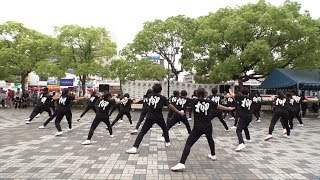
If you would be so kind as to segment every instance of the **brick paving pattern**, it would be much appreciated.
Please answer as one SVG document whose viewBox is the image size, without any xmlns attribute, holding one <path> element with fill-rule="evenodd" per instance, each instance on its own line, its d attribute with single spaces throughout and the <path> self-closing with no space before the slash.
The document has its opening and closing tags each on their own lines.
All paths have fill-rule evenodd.
<svg viewBox="0 0 320 180">
<path fill-rule="evenodd" d="M 115 137 L 111 138 L 103 122 L 98 126 L 93 136 L 91 145 L 80 145 L 86 138 L 94 115 L 93 111 L 89 111 L 79 123 L 75 121 L 83 110 L 73 110 L 73 120 L 74 129 L 70 132 L 65 131 L 61 137 L 55 137 L 56 129 L 53 123 L 49 123 L 46 129 L 37 129 L 47 117 L 47 113 L 43 113 L 39 118 L 35 118 L 30 125 L 25 124 L 24 119 L 30 115 L 32 108 L 14 110 L 0 109 L 0 179 L 134 179 L 138 180 L 145 179 L 316 179 L 320 180 L 320 120 L 315 118 L 306 119 L 304 127 L 297 127 L 297 120 L 295 120 L 295 127 L 290 139 L 282 138 L 282 129 L 279 121 L 276 125 L 272 140 L 265 143 L 264 139 L 267 134 L 271 116 L 263 114 L 262 123 L 251 122 L 250 129 L 253 142 L 246 142 L 247 147 L 241 152 L 234 152 L 238 142 L 235 131 L 225 132 L 222 125 L 216 118 L 213 122 L 217 161 L 212 161 L 205 157 L 210 153 L 206 138 L 202 137 L 193 147 L 186 163 L 186 170 L 182 172 L 173 172 L 169 169 L 178 163 L 185 143 L 188 136 L 187 132 L 183 124 L 174 126 L 170 131 L 171 147 L 165 147 L 164 143 L 155 141 L 162 135 L 161 129 L 155 125 L 144 138 L 140 147 L 138 154 L 134 155 L 125 154 L 125 150 L 131 148 L 136 137 L 129 132 L 134 129 L 140 112 L 136 111 L 132 112 L 134 123 L 131 127 L 126 117 L 123 123 L 117 123 L 113 128 Z M 67 124 L 65 119 L 61 122 L 63 130 L 67 130 Z M 226 119 L 229 126 L 233 126 L 233 120 Z M 116 113 L 113 113 L 111 120 L 115 119 Z"/>
</svg>

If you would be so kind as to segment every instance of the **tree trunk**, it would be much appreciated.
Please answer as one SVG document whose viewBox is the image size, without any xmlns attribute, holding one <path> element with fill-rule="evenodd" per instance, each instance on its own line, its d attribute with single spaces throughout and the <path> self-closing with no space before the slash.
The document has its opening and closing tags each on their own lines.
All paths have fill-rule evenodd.
<svg viewBox="0 0 320 180">
<path fill-rule="evenodd" d="M 243 85 L 243 80 L 242 79 L 238 79 L 238 81 L 240 92 L 242 90 L 244 86 Z"/>
<path fill-rule="evenodd" d="M 120 79 L 119 81 L 120 85 L 120 95 L 122 98 L 123 94 L 122 83 Z"/>
<path fill-rule="evenodd" d="M 81 86 L 83 92 L 82 96 L 85 96 L 86 92 L 85 90 L 86 86 L 86 75 L 82 75 L 82 78 L 80 78 L 82 85 L 81 84 L 82 88 Z"/>
<path fill-rule="evenodd" d="M 20 76 L 21 74 L 21 90 L 24 94 L 25 90 L 25 86 L 26 82 L 24 81 L 26 81 L 26 77 L 28 73 L 27 74 L 25 71 L 21 72 Z"/>
</svg>

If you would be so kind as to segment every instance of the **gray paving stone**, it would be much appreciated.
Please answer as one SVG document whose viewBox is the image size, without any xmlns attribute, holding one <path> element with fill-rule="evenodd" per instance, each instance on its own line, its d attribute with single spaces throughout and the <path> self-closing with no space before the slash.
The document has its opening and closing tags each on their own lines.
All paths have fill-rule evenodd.
<svg viewBox="0 0 320 180">
<path fill-rule="evenodd" d="M 0 109 L 0 179 L 140 179 L 265 179 L 320 179 L 320 139 L 320 120 L 311 118 L 304 121 L 304 127 L 298 127 L 295 119 L 295 128 L 290 139 L 282 139 L 282 129 L 280 123 L 276 125 L 273 139 L 268 142 L 262 140 L 267 134 L 271 116 L 267 114 L 263 114 L 261 123 L 252 122 L 249 128 L 253 142 L 246 143 L 247 147 L 243 152 L 235 152 L 237 141 L 235 131 L 225 132 L 221 123 L 217 119 L 213 120 L 213 132 L 216 148 L 217 161 L 212 161 L 205 157 L 210 151 L 205 137 L 201 137 L 192 148 L 186 163 L 187 169 L 182 172 L 173 172 L 169 169 L 179 162 L 188 134 L 184 126 L 174 126 L 170 131 L 170 138 L 172 146 L 168 148 L 161 142 L 157 142 L 156 138 L 160 137 L 162 133 L 161 129 L 155 125 L 145 136 L 137 155 L 129 155 L 124 152 L 133 145 L 136 135 L 130 135 L 130 131 L 135 127 L 130 125 L 125 117 L 124 123 L 117 123 L 114 127 L 114 139 L 109 136 L 104 124 L 98 126 L 93 136 L 91 145 L 84 146 L 80 143 L 85 140 L 95 113 L 89 111 L 81 122 L 73 121 L 73 130 L 69 132 L 65 131 L 61 137 L 55 137 L 56 130 L 53 122 L 49 123 L 46 129 L 37 129 L 47 117 L 46 113 L 35 119 L 28 125 L 24 124 L 24 118 L 30 115 L 32 108 L 15 110 Z M 135 125 L 140 114 L 139 110 L 131 113 Z M 78 117 L 83 110 L 73 109 L 73 117 Z M 68 127 L 64 118 L 61 124 L 64 131 Z M 229 126 L 233 125 L 233 120 L 226 119 Z M 115 119 L 115 114 L 111 116 L 111 120 Z M 189 121 L 192 127 L 193 121 Z"/>
</svg>

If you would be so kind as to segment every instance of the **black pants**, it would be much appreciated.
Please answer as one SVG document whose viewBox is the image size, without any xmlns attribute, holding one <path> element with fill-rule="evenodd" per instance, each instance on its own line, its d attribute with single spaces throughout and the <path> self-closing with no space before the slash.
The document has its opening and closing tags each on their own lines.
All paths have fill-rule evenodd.
<svg viewBox="0 0 320 180">
<path fill-rule="evenodd" d="M 269 128 L 269 133 L 271 136 L 274 129 L 274 127 L 277 121 L 280 119 L 282 125 L 287 131 L 287 135 L 290 136 L 290 129 L 288 124 L 289 116 L 288 111 L 282 110 L 284 111 L 275 111 L 271 120 L 271 122 Z"/>
<path fill-rule="evenodd" d="M 132 123 L 130 111 L 120 111 L 116 118 L 112 123 L 111 126 L 113 126 L 118 120 L 123 118 L 123 115 L 126 115 L 128 118 L 131 125 Z"/>
<path fill-rule="evenodd" d="M 55 125 L 58 131 L 60 132 L 62 131 L 60 123 L 64 116 L 66 116 L 66 117 L 69 127 L 70 130 L 72 127 L 72 116 L 71 109 L 69 107 L 65 107 L 63 108 L 58 108 L 57 111 L 57 115 L 55 121 Z"/>
<path fill-rule="evenodd" d="M 4 109 L 5 105 L 5 100 L 3 100 L 5 99 L 1 100 L 1 104 Z"/>
<path fill-rule="evenodd" d="M 166 122 L 167 122 L 168 125 L 168 122 L 172 116 L 174 112 L 173 110 L 169 109 L 169 110 Z"/>
<path fill-rule="evenodd" d="M 36 106 L 33 110 L 29 118 L 31 119 L 28 121 L 32 121 L 36 115 L 37 116 L 40 112 L 41 113 L 44 111 L 48 112 L 49 116 L 49 118 L 52 114 L 52 113 L 49 106 L 43 105 L 39 106 Z"/>
<path fill-rule="evenodd" d="M 117 109 L 120 113 L 120 106 L 116 104 L 117 105 L 114 105 L 111 109 L 109 113 L 109 116 L 113 115 L 111 114 Z"/>
<path fill-rule="evenodd" d="M 87 140 L 91 140 L 92 137 L 95 130 L 100 123 L 100 122 L 104 122 L 107 125 L 110 135 L 112 135 L 112 125 L 111 127 L 108 115 L 104 114 L 99 114 L 101 113 L 97 114 L 91 125 L 91 126 L 88 136 Z"/>
<path fill-rule="evenodd" d="M 80 116 L 81 119 L 91 108 L 96 114 L 96 107 L 94 106 L 90 106 L 88 105 L 84 111 Z"/>
<path fill-rule="evenodd" d="M 242 132 L 244 129 L 245 135 L 247 140 L 250 140 L 250 135 L 248 127 L 252 120 L 252 116 L 250 115 L 246 116 L 239 116 L 239 120 L 237 125 L 236 132 L 239 142 L 239 144 L 244 143 L 243 139 Z"/>
<path fill-rule="evenodd" d="M 54 111 L 53 115 L 52 115 L 44 122 L 43 126 L 45 126 L 53 119 L 57 116 L 57 111 Z"/>
<path fill-rule="evenodd" d="M 230 112 L 231 116 L 234 117 L 235 117 L 235 110 L 230 110 L 232 111 L 226 111 L 224 112 L 223 119 L 225 119 L 228 113 L 229 112 Z M 231 106 L 226 106 L 229 107 L 233 107 Z"/>
<path fill-rule="evenodd" d="M 303 124 L 301 115 L 300 110 L 301 109 L 294 109 L 292 113 L 292 115 L 290 115 L 289 123 L 290 129 L 293 129 L 293 122 L 294 118 L 297 118 L 299 122 L 299 124 Z"/>
<path fill-rule="evenodd" d="M 212 118 L 217 117 L 223 125 L 226 130 L 228 130 L 229 129 L 227 125 L 227 124 L 223 118 L 223 112 L 219 110 L 216 110 L 215 114 L 216 115 Z"/>
<path fill-rule="evenodd" d="M 142 122 L 146 116 L 148 112 L 148 110 L 146 109 L 142 109 L 142 112 L 141 113 L 138 121 L 135 129 L 139 129 L 140 126 Z"/>
<path fill-rule="evenodd" d="M 154 124 L 158 124 L 162 130 L 163 131 L 163 135 L 165 139 L 166 142 L 170 142 L 169 136 L 168 132 L 167 127 L 163 118 L 164 117 L 160 117 L 156 119 L 155 119 L 148 117 L 147 117 L 145 122 L 144 123 L 140 132 L 137 136 L 137 137 L 133 146 L 134 147 L 139 148 L 140 143 L 141 143 L 144 136 Z"/>
<path fill-rule="evenodd" d="M 193 146 L 196 141 L 200 138 L 202 134 L 205 134 L 211 151 L 211 155 L 215 156 L 215 146 L 212 135 L 212 125 L 211 123 L 207 125 L 209 126 L 201 127 L 194 127 L 191 132 L 187 140 L 183 151 L 182 156 L 180 160 L 180 163 L 185 164 L 185 162 L 190 152 L 191 147 Z"/>
<path fill-rule="evenodd" d="M 256 118 L 257 120 L 260 119 L 260 115 L 261 105 L 254 105 L 252 108 L 252 113 Z"/>
<path fill-rule="evenodd" d="M 186 117 L 187 116 L 181 116 L 180 114 L 174 113 L 171 118 L 167 121 L 167 127 L 168 131 L 177 123 L 181 121 L 186 127 L 189 134 L 191 133 L 191 130 L 190 125 Z M 164 136 L 164 134 L 161 135 Z"/>
</svg>

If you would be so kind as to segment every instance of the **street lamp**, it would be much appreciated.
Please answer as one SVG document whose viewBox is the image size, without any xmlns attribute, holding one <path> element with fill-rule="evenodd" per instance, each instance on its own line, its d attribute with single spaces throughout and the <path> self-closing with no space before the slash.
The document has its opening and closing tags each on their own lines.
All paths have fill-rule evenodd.
<svg viewBox="0 0 320 180">
<path fill-rule="evenodd" d="M 170 67 L 169 62 L 167 59 L 168 67 L 168 73 L 167 84 L 167 88 L 168 88 L 167 90 L 167 95 L 169 100 L 170 96 Z M 174 47 L 174 52 L 172 54 L 168 54 L 168 55 L 171 61 L 172 59 L 174 60 L 170 62 L 175 62 L 175 56 L 180 53 L 179 52 L 180 47 Z"/>
</svg>

